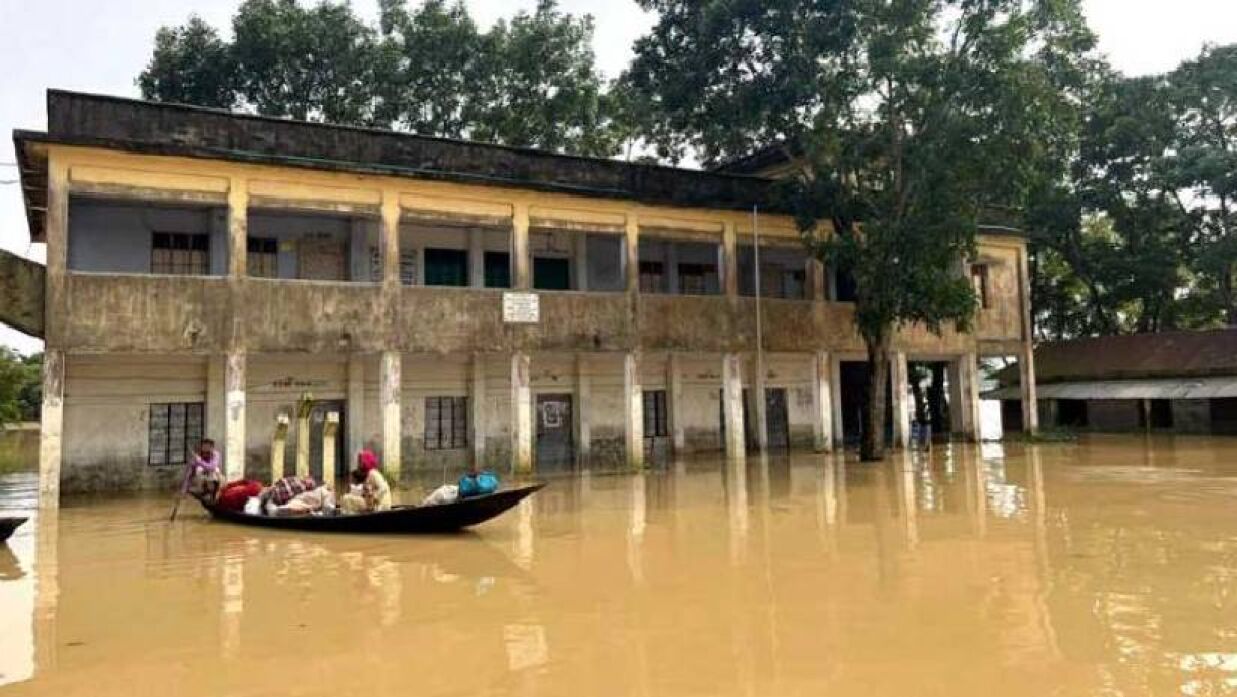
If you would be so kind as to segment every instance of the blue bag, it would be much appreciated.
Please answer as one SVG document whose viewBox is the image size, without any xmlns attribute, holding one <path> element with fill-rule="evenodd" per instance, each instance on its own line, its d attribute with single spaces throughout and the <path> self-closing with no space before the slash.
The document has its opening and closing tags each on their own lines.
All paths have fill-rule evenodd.
<svg viewBox="0 0 1237 697">
<path fill-rule="evenodd" d="M 498 489 L 499 481 L 496 475 L 488 470 L 474 475 L 466 474 L 461 477 L 458 483 L 458 497 L 463 498 L 493 493 Z"/>
</svg>

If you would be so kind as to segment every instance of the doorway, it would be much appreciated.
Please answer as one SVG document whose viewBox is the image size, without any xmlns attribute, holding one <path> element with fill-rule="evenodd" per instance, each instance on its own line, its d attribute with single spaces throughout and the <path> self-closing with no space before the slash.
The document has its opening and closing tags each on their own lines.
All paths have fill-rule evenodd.
<svg viewBox="0 0 1237 697">
<path fill-rule="evenodd" d="M 572 394 L 541 394 L 536 396 L 536 439 L 535 452 L 536 468 L 539 473 L 571 471 L 574 467 L 573 416 Z"/>
<path fill-rule="evenodd" d="M 776 387 L 774 388 L 766 388 L 765 393 L 766 404 L 765 409 L 767 424 L 768 447 L 770 451 L 783 451 L 788 450 L 790 445 L 787 394 L 786 388 Z"/>
<path fill-rule="evenodd" d="M 862 438 L 863 428 L 863 415 L 868 407 L 867 389 L 869 378 L 868 362 L 864 361 L 841 361 L 840 366 L 840 385 L 842 413 L 843 440 L 846 445 L 858 445 Z M 885 436 L 887 444 L 892 439 L 892 415 L 891 382 L 886 380 Z"/>
</svg>

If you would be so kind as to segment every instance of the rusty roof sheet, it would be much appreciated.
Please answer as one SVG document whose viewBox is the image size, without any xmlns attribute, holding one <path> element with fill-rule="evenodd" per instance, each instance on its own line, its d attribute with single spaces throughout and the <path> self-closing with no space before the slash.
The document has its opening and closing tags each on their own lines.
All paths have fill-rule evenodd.
<svg viewBox="0 0 1237 697">
<path fill-rule="evenodd" d="M 1189 332 L 1185 331 L 1099 337 L 1044 344 L 1035 349 L 1036 380 L 1039 385 L 1071 381 L 1198 377 L 1237 375 L 1237 328 Z M 1002 371 L 1000 378 L 1003 384 L 1017 384 L 1017 367 L 1010 371 Z"/>
</svg>

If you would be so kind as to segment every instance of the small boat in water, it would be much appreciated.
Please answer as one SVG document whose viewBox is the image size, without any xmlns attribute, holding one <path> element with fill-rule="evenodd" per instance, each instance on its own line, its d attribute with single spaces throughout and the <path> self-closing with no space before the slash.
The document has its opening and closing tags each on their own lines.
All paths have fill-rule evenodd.
<svg viewBox="0 0 1237 697">
<path fill-rule="evenodd" d="M 25 523 L 29 519 L 26 517 L 0 517 L 0 542 L 6 541 L 18 527 Z"/>
<path fill-rule="evenodd" d="M 290 516 L 255 515 L 203 505 L 213 518 L 228 522 L 260 527 L 318 532 L 383 533 L 439 533 L 456 531 L 488 521 L 516 506 L 520 501 L 544 487 L 545 483 L 540 483 L 467 498 L 448 503 L 420 506 L 396 506 L 388 510 L 355 514 Z"/>
</svg>

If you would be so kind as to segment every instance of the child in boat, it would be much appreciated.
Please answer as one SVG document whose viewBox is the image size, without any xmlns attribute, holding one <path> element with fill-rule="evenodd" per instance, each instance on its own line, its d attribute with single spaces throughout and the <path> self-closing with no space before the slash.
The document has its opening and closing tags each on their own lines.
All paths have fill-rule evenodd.
<svg viewBox="0 0 1237 697">
<path fill-rule="evenodd" d="M 340 499 L 340 508 L 345 513 L 357 513 L 390 510 L 392 503 L 391 488 L 379 469 L 378 459 L 371 450 L 366 449 L 357 454 L 357 467 L 354 471 L 353 480 L 361 479 L 361 493 L 348 493 Z"/>
<path fill-rule="evenodd" d="M 182 493 L 189 493 L 203 501 L 214 502 L 218 495 L 222 480 L 221 459 L 213 440 L 205 438 L 200 441 L 197 451 L 191 454 L 189 468 L 182 487 Z"/>
</svg>

